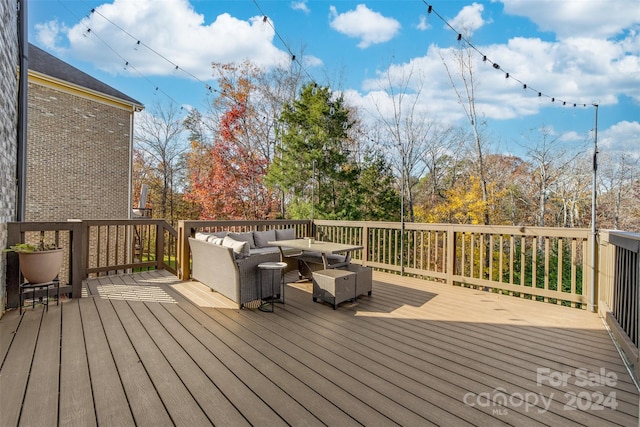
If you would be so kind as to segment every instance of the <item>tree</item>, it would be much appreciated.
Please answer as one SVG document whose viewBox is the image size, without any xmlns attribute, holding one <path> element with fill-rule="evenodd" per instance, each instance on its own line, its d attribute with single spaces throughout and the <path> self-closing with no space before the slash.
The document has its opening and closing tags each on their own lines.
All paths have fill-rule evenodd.
<svg viewBox="0 0 640 427">
<path fill-rule="evenodd" d="M 149 180 L 149 187 L 154 195 L 159 193 L 160 197 L 156 204 L 159 207 L 159 216 L 173 222 L 177 186 L 181 185 L 184 171 L 181 167 L 181 158 L 186 151 L 187 145 L 182 137 L 184 129 L 182 124 L 181 109 L 172 103 L 165 105 L 158 103 L 139 116 L 134 131 L 134 139 L 137 145 L 139 160 L 135 163 L 139 165 L 145 164 L 149 167 L 143 175 Z"/>
<path fill-rule="evenodd" d="M 532 177 L 532 181 L 535 186 L 535 198 L 537 201 L 538 212 L 536 225 L 543 227 L 548 224 L 546 223 L 548 201 L 555 191 L 554 186 L 568 164 L 574 160 L 577 154 L 569 157 L 565 148 L 561 146 L 560 137 L 553 137 L 553 132 L 551 128 L 543 126 L 536 130 L 540 135 L 540 137 L 532 136 L 525 137 L 529 141 L 527 154 L 533 164 Z"/>
<path fill-rule="evenodd" d="M 269 168 L 267 180 L 270 186 L 281 190 L 291 205 L 308 205 L 321 218 L 355 219 L 358 215 L 358 207 L 351 195 L 359 172 L 357 164 L 349 160 L 351 141 L 347 135 L 350 124 L 348 111 L 341 96 L 336 98 L 330 89 L 310 83 L 303 87 L 298 98 L 285 106 L 280 117 L 278 136 L 281 145 L 277 148 L 276 155 Z"/>
<path fill-rule="evenodd" d="M 461 106 L 472 131 L 473 149 L 475 153 L 475 172 L 479 179 L 482 201 L 485 207 L 483 224 L 488 225 L 491 223 L 488 202 L 489 196 L 485 165 L 485 160 L 486 142 L 480 127 L 485 125 L 485 121 L 479 122 L 480 115 L 476 108 L 476 100 L 475 93 L 477 85 L 474 68 L 473 53 L 475 52 L 469 45 L 465 48 L 461 47 L 457 50 L 451 50 L 453 58 L 453 64 L 457 67 L 459 74 L 457 79 L 449 64 L 441 54 L 441 59 L 444 65 L 452 87 Z"/>
<path fill-rule="evenodd" d="M 621 215 L 626 199 L 634 200 L 633 204 L 636 204 L 633 196 L 635 188 L 633 183 L 638 181 L 639 172 L 638 167 L 639 161 L 630 157 L 627 153 L 623 152 L 617 152 L 619 153 L 600 156 L 600 161 L 602 166 L 599 170 L 599 183 L 602 190 L 600 206 L 605 209 L 606 216 L 603 220 L 603 224 L 618 230 L 623 222 Z"/>
<path fill-rule="evenodd" d="M 444 155 L 451 141 L 452 128 L 443 126 L 432 120 L 425 113 L 418 110 L 420 95 L 423 83 L 421 76 L 414 75 L 414 69 L 398 74 L 390 66 L 385 75 L 385 80 L 380 83 L 381 101 L 375 102 L 376 116 L 376 125 L 369 138 L 387 152 L 391 163 L 398 176 L 399 187 L 407 206 L 405 212 L 410 222 L 416 221 L 414 209 L 416 186 L 430 166 L 437 175 L 436 164 L 440 155 Z M 430 154 L 436 157 L 429 160 Z"/>
<path fill-rule="evenodd" d="M 216 100 L 217 107 L 222 110 L 215 139 L 212 145 L 205 144 L 199 141 L 192 141 L 192 150 L 188 159 L 190 174 L 190 186 L 187 199 L 200 205 L 202 219 L 266 219 L 274 209 L 274 198 L 264 184 L 263 179 L 266 172 L 267 160 L 256 147 L 250 123 L 254 116 L 248 100 L 253 89 L 251 76 L 255 69 L 247 65 L 247 68 L 241 69 L 239 75 L 235 75 L 236 68 L 229 66 L 222 69 L 230 70 L 237 79 L 223 78 L 219 82 L 223 96 Z M 200 136 L 194 119 L 189 125 L 193 136 Z"/>
<path fill-rule="evenodd" d="M 370 152 L 365 154 L 365 158 L 361 166 L 357 194 L 362 220 L 375 221 L 399 221 L 401 200 L 400 196 L 395 187 L 395 179 L 389 165 L 381 153 Z"/>
</svg>

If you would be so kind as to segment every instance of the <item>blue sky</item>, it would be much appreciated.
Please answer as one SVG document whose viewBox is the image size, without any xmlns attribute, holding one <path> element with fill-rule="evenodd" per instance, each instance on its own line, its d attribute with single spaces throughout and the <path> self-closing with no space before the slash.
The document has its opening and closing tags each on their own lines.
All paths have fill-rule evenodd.
<svg viewBox="0 0 640 427">
<path fill-rule="evenodd" d="M 28 5 L 30 42 L 147 105 L 171 100 L 188 108 L 192 106 L 204 111 L 207 100 L 206 84 L 212 84 L 210 63 L 250 60 L 265 68 L 291 61 L 290 50 L 317 82 L 344 92 L 350 102 L 368 112 L 386 102 L 379 89 L 387 76 L 420 76 L 420 110 L 440 121 L 461 124 L 463 112 L 450 85 L 443 63 L 460 44 L 456 35 L 463 32 L 477 51 L 473 61 L 478 87 L 475 100 L 480 114 L 486 118 L 495 151 L 521 153 L 524 134 L 543 125 L 570 147 L 589 147 L 594 126 L 594 102 L 599 104 L 598 138 L 601 152 L 626 152 L 640 158 L 640 2 L 636 0 L 521 0 L 467 1 L 377 0 L 373 1 L 207 0 L 114 0 L 109 2 L 86 0 L 31 0 Z M 481 53 L 490 59 L 483 63 Z M 434 7 L 429 15 L 427 5 Z"/>
</svg>

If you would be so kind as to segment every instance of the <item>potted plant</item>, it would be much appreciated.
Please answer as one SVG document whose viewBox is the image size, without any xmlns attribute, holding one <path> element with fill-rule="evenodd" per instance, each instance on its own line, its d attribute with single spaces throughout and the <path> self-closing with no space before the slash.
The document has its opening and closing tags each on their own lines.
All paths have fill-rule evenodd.
<svg viewBox="0 0 640 427">
<path fill-rule="evenodd" d="M 41 241 L 39 245 L 24 243 L 15 244 L 4 250 L 4 252 L 13 252 L 18 253 L 20 270 L 26 281 L 33 284 L 50 282 L 56 278 L 60 271 L 62 265 L 64 252 L 62 248 L 59 248 L 55 245 L 45 244 Z"/>
</svg>

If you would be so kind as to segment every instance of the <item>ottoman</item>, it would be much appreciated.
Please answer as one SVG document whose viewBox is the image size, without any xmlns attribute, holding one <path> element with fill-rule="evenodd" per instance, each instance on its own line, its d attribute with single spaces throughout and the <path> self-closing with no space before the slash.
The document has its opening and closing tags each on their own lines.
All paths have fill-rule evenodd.
<svg viewBox="0 0 640 427">
<path fill-rule="evenodd" d="M 334 269 L 324 269 L 312 273 L 313 289 L 313 301 L 315 302 L 320 299 L 333 305 L 334 311 L 339 303 L 349 300 L 354 300 L 356 295 L 356 273 L 349 271 Z"/>
</svg>

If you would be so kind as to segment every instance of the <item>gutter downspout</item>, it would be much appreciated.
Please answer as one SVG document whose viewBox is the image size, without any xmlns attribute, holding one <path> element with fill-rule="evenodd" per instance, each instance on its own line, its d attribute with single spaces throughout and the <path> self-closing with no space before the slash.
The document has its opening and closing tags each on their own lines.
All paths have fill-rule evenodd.
<svg viewBox="0 0 640 427">
<path fill-rule="evenodd" d="M 133 219 L 133 213 L 132 198 L 133 190 L 132 186 L 133 184 L 133 164 L 134 136 L 133 134 L 134 130 L 134 118 L 135 106 L 130 113 L 130 131 L 129 154 L 128 191 L 128 219 Z"/>
<path fill-rule="evenodd" d="M 28 36 L 27 15 L 27 0 L 18 0 L 18 30 L 19 64 L 18 99 L 17 136 L 17 157 L 16 180 L 16 221 L 21 222 L 25 220 L 26 191 L 26 177 L 27 161 L 26 157 L 27 143 L 27 122 L 28 100 Z"/>
</svg>

